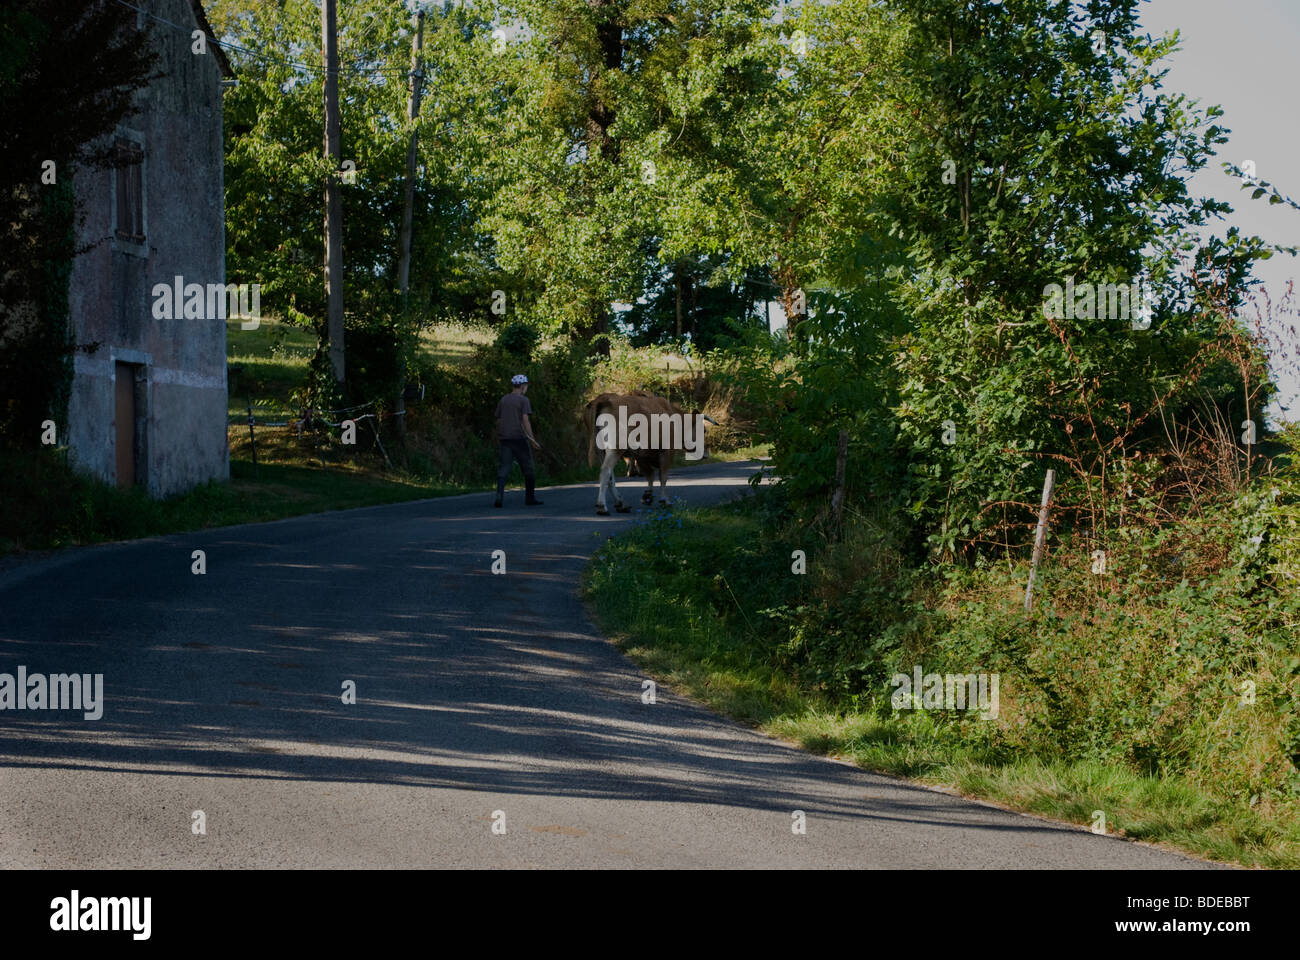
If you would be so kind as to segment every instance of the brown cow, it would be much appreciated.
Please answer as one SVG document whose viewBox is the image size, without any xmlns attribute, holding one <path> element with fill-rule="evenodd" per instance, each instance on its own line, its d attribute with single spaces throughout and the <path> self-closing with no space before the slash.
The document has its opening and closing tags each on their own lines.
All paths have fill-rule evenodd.
<svg viewBox="0 0 1300 960">
<path fill-rule="evenodd" d="M 657 470 L 660 486 L 660 504 L 666 504 L 667 473 L 675 452 L 698 449 L 700 457 L 705 454 L 702 420 L 716 424 L 711 417 L 689 413 L 670 401 L 642 391 L 629 394 L 602 394 L 588 403 L 584 414 L 589 440 L 589 465 L 595 465 L 597 446 L 604 450 L 596 507 L 597 515 L 608 515 L 606 492 L 612 495 L 617 513 L 630 511 L 619 496 L 614 477 L 614 468 L 621 457 L 629 464 L 629 476 L 634 471 L 647 478 L 647 487 L 642 496 L 643 504 L 653 502 L 654 476 Z"/>
</svg>

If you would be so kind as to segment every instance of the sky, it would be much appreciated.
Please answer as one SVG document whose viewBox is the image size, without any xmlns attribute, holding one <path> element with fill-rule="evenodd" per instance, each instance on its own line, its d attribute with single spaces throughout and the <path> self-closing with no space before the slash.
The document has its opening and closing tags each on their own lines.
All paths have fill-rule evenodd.
<svg viewBox="0 0 1300 960">
<path fill-rule="evenodd" d="M 1229 142 L 1220 148 L 1219 158 L 1241 166 L 1253 159 L 1258 178 L 1272 183 L 1284 194 L 1300 200 L 1300 59 L 1296 56 L 1300 35 L 1300 0 L 1150 0 L 1141 7 L 1144 30 L 1154 36 L 1180 30 L 1180 50 L 1165 60 L 1170 72 L 1164 82 L 1164 92 L 1183 92 L 1207 105 L 1216 104 L 1225 108 L 1219 123 L 1231 131 Z M 1227 201 L 1237 209 L 1213 230 L 1222 234 L 1230 224 L 1273 243 L 1300 246 L 1300 211 L 1251 197 L 1214 162 L 1191 178 L 1192 191 Z M 1276 305 L 1291 279 L 1300 280 L 1300 260 L 1284 254 L 1259 264 L 1256 273 Z M 1281 392 L 1279 403 L 1269 410 L 1270 419 L 1300 420 L 1300 381 L 1295 370 L 1274 369 Z M 1283 317 L 1290 323 L 1297 321 L 1294 304 Z M 1290 335 L 1291 356 L 1300 346 Z"/>
</svg>

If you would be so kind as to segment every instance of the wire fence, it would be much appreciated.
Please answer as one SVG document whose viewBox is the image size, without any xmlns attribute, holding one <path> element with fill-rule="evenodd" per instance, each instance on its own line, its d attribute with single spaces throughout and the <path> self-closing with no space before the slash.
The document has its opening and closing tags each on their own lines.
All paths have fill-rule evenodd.
<svg viewBox="0 0 1300 960">
<path fill-rule="evenodd" d="M 376 446 L 390 470 L 392 463 L 383 445 L 377 425 L 384 420 L 394 420 L 405 415 L 405 410 L 386 412 L 370 412 L 334 421 L 328 419 L 327 414 L 341 414 L 373 408 L 379 401 L 375 399 L 362 404 L 341 408 L 326 409 L 304 408 L 298 417 L 284 420 L 260 420 L 253 414 L 251 399 L 247 405 L 247 415 L 230 419 L 227 427 L 248 425 L 250 447 L 254 468 L 258 465 L 255 427 L 296 427 L 298 440 L 302 438 L 304 430 L 314 431 L 323 426 L 344 431 L 350 423 L 353 428 L 365 421 L 371 428 Z M 318 452 L 321 463 L 325 467 L 324 454 L 318 440 Z M 355 439 L 347 440 L 346 436 L 341 440 L 345 444 L 355 443 Z"/>
</svg>

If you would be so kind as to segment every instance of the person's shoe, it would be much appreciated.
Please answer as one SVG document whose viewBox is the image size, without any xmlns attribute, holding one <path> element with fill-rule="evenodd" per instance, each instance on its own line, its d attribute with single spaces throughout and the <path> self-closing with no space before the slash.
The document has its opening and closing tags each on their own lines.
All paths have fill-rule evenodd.
<svg viewBox="0 0 1300 960">
<path fill-rule="evenodd" d="M 617 503 L 615 508 L 618 513 L 631 513 L 631 508 L 620 502 L 621 503 Z"/>
<path fill-rule="evenodd" d="M 500 508 L 504 505 L 502 499 L 498 498 L 494 501 L 493 507 Z"/>
<path fill-rule="evenodd" d="M 525 501 L 525 505 L 532 506 L 538 506 L 543 505 L 544 502 L 538 499 L 534 498 Z"/>
</svg>

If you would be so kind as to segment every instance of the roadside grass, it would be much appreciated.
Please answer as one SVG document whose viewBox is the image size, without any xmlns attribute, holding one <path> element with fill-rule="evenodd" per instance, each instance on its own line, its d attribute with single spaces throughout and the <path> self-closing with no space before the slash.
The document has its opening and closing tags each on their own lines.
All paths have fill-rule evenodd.
<svg viewBox="0 0 1300 960">
<path fill-rule="evenodd" d="M 764 460 L 771 457 L 771 443 L 754 443 L 732 449 L 715 451 L 710 449 L 709 455 L 698 462 L 703 463 L 718 463 L 748 460 Z"/>
<path fill-rule="evenodd" d="M 254 330 L 243 330 L 238 320 L 227 321 L 227 363 L 241 370 L 232 377 L 228 408 L 230 417 L 246 417 L 248 404 L 252 405 L 255 415 L 277 419 L 293 410 L 289 395 L 306 382 L 310 361 L 317 347 L 313 331 L 272 318 L 263 318 Z M 442 365 L 454 365 L 470 358 L 478 346 L 491 342 L 494 334 L 485 327 L 452 323 L 438 323 L 419 333 L 418 354 L 427 361 Z"/>
<path fill-rule="evenodd" d="M 488 494 L 495 489 L 495 479 L 461 483 L 441 480 L 399 468 L 388 471 L 375 451 L 359 451 L 330 441 L 317 448 L 310 437 L 298 440 L 289 429 L 257 429 L 257 465 L 253 464 L 246 426 L 230 428 L 231 478 L 228 483 L 211 482 L 175 497 L 153 501 L 140 488 L 119 489 L 71 470 L 64 450 L 0 451 L 0 555 L 130 539 L 230 525 L 270 521 L 299 515 L 475 492 Z M 598 470 L 582 463 L 569 470 L 537 473 L 539 486 L 589 482 L 594 490 Z M 630 503 L 639 495 L 641 480 L 620 478 L 620 486 Z M 516 467 L 507 486 L 507 497 L 520 496 L 523 482 Z M 485 474 L 496 474 L 494 463 L 485 465 Z"/>
<path fill-rule="evenodd" d="M 291 411 L 290 393 L 304 384 L 316 345 L 314 332 L 271 318 L 263 318 L 255 330 L 242 330 L 240 320 L 227 321 L 227 363 L 241 369 L 233 378 L 228 408 L 231 418 L 245 416 L 250 402 L 256 415 L 275 417 Z M 663 392 L 666 384 L 644 382 L 664 374 L 674 377 L 694 370 L 682 356 L 666 348 L 652 347 L 630 348 L 624 341 L 616 343 L 604 378 L 615 377 L 601 389 L 628 390 L 649 385 Z M 417 358 L 424 363 L 450 368 L 469 362 L 479 348 L 494 342 L 495 332 L 485 324 L 442 322 L 423 328 L 418 335 Z M 554 338 L 542 341 L 542 347 L 558 343 Z"/>
<path fill-rule="evenodd" d="M 0 517 L 0 554 L 129 539 L 252 522 L 260 522 L 311 513 L 390 503 L 467 492 L 464 486 L 421 484 L 408 479 L 377 476 L 364 471 L 294 464 L 261 463 L 255 470 L 250 461 L 232 459 L 230 483 L 209 483 L 176 497 L 153 501 L 141 489 L 118 489 L 72 471 L 61 451 L 22 452 L 0 451 L 0 501 L 6 505 Z"/>
<path fill-rule="evenodd" d="M 767 546 L 753 497 L 735 503 L 693 511 L 645 511 L 626 534 L 610 539 L 597 550 L 584 575 L 583 588 L 594 618 L 615 644 L 658 681 L 766 734 L 799 744 L 808 750 L 1020 810 L 1092 828 L 1101 810 L 1107 834 L 1167 845 L 1212 860 L 1266 868 L 1300 868 L 1300 818 L 1294 801 L 1250 802 L 1216 793 L 1211 786 L 1182 775 L 1141 772 L 1122 762 L 1075 756 L 1039 757 L 1009 745 L 994 733 L 991 722 L 951 723 L 929 711 L 891 711 L 886 697 L 863 695 L 844 699 L 814 683 L 802 682 L 786 665 L 789 643 L 765 611 L 783 591 L 775 577 L 790 578 L 790 550 Z M 760 559 L 764 552 L 777 555 L 775 564 Z"/>
</svg>

